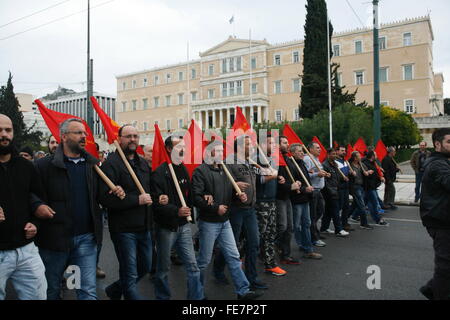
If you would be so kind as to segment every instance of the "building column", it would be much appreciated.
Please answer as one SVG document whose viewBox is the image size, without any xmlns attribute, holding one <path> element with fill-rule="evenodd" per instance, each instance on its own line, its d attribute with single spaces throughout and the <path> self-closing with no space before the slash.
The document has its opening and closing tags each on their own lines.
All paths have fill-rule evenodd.
<svg viewBox="0 0 450 320">
<path fill-rule="evenodd" d="M 262 111 L 261 106 L 258 106 L 257 109 L 258 110 L 257 113 L 257 123 L 261 123 L 262 121 Z"/>
<path fill-rule="evenodd" d="M 268 106 L 265 106 L 264 109 L 265 117 L 265 121 L 269 121 L 269 119 Z"/>
<path fill-rule="evenodd" d="M 252 105 L 250 106 L 249 107 L 250 111 L 250 115 L 249 120 L 250 118 L 250 124 L 252 128 L 254 124 L 254 106 Z"/>
<path fill-rule="evenodd" d="M 219 120 L 220 122 L 219 121 L 220 128 L 224 125 L 223 120 L 223 111 L 225 111 L 221 108 L 220 110 L 219 108 Z"/>
<path fill-rule="evenodd" d="M 215 129 L 216 127 L 216 111 L 214 108 L 212 111 L 212 128 Z"/>
<path fill-rule="evenodd" d="M 206 109 L 205 112 L 205 129 L 209 129 L 209 110 Z"/>
<path fill-rule="evenodd" d="M 229 107 L 226 108 L 227 114 L 227 123 L 226 127 L 229 128 L 231 127 L 231 119 L 230 114 L 231 116 L 230 109 Z"/>
</svg>

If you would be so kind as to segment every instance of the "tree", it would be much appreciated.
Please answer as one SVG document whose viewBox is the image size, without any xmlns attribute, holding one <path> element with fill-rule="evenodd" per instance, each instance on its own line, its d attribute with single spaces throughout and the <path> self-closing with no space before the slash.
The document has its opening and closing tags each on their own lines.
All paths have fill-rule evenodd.
<svg viewBox="0 0 450 320">
<path fill-rule="evenodd" d="M 344 93 L 345 85 L 340 86 L 338 82 L 338 72 L 340 65 L 336 63 L 332 63 L 331 67 L 332 71 L 331 73 L 332 87 L 332 106 L 337 107 L 350 103 L 359 107 L 366 107 L 368 102 L 364 102 L 357 104 L 355 102 L 358 89 L 356 89 L 353 93 L 349 93 L 347 89 Z"/>
<path fill-rule="evenodd" d="M 327 49 L 327 9 L 325 0 L 308 0 L 306 6 L 307 12 L 305 25 L 304 29 L 305 33 L 303 61 L 303 69 L 301 97 L 301 106 L 299 110 L 301 118 L 310 118 L 319 111 L 327 107 L 328 103 L 328 83 L 327 54 L 333 55 Z M 330 22 L 330 44 L 333 29 Z"/>
<path fill-rule="evenodd" d="M 4 114 L 10 118 L 13 124 L 14 136 L 14 141 L 18 147 L 25 146 L 29 146 L 35 149 L 39 148 L 43 133 L 39 131 L 32 132 L 33 126 L 27 129 L 23 120 L 23 116 L 19 109 L 20 105 L 17 98 L 14 93 L 14 90 L 12 82 L 12 76 L 10 72 L 6 87 L 5 85 L 0 88 L 0 113 Z"/>
</svg>

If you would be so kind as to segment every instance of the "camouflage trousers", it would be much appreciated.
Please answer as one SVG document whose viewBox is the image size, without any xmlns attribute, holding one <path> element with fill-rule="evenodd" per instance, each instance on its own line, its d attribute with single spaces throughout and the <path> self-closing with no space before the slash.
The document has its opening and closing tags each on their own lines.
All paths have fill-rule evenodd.
<svg viewBox="0 0 450 320">
<path fill-rule="evenodd" d="M 258 221 L 259 229 L 261 240 L 260 244 L 261 252 L 262 259 L 266 269 L 273 268 L 277 266 L 275 259 L 275 243 L 277 232 L 277 218 L 276 201 L 272 202 L 260 202 L 256 204 L 256 210 Z"/>
</svg>

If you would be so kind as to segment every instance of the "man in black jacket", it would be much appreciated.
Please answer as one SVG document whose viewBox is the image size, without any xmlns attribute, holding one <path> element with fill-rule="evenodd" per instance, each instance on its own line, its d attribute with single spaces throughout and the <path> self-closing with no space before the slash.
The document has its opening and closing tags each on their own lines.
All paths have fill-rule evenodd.
<svg viewBox="0 0 450 320">
<path fill-rule="evenodd" d="M 102 238 L 103 227 L 98 199 L 98 177 L 93 168 L 99 161 L 85 151 L 86 139 L 87 134 L 83 123 L 78 119 L 69 119 L 61 124 L 60 129 L 61 143 L 53 155 L 37 160 L 35 164 L 44 188 L 44 195 L 38 201 L 50 207 L 43 207 L 35 213 L 38 217 L 46 220 L 41 223 L 41 231 L 38 235 L 36 241 L 41 256 L 46 268 L 46 276 L 48 284 L 47 299 L 52 300 L 60 299 L 61 285 L 63 274 L 68 265 L 78 266 L 81 285 L 76 291 L 78 300 L 97 300 L 96 285 L 97 245 L 101 242 Z M 123 190 L 117 186 L 114 197 L 122 196 Z"/>
<path fill-rule="evenodd" d="M 428 232 L 433 240 L 433 245 L 435 253 L 435 263 L 434 276 L 425 286 L 421 288 L 421 292 L 429 299 L 444 300 L 450 300 L 450 128 L 443 128 L 435 131 L 432 136 L 435 151 L 426 161 L 424 175 L 422 182 L 422 192 L 420 200 L 420 212 L 422 221 Z"/>
<path fill-rule="evenodd" d="M 175 245 L 179 257 L 186 268 L 187 276 L 187 300 L 200 300 L 204 299 L 204 295 L 203 286 L 200 280 L 200 270 L 198 268 L 193 245 L 191 228 L 187 218 L 191 217 L 193 223 L 193 197 L 192 188 L 188 171 L 182 162 L 185 148 L 185 144 L 181 137 L 169 136 L 165 141 L 165 147 L 168 154 L 172 161 L 172 165 L 185 201 L 187 206 L 182 206 L 167 163 L 160 165 L 153 173 L 151 177 L 151 191 L 152 195 L 155 199 L 159 199 L 163 203 L 155 202 L 154 207 L 155 235 L 156 240 L 157 260 L 156 273 L 154 277 L 155 297 L 159 300 L 166 300 L 170 299 L 171 295 L 168 278 L 170 267 L 170 260 L 171 250 Z"/>
<path fill-rule="evenodd" d="M 234 283 L 238 299 L 248 300 L 258 298 L 260 294 L 249 289 L 250 284 L 241 267 L 240 255 L 236 245 L 231 225 L 229 221 L 229 213 L 228 209 L 232 202 L 234 191 L 231 182 L 227 178 L 222 166 L 223 156 L 223 146 L 218 142 L 213 142 L 205 149 L 211 152 L 211 157 L 206 157 L 205 162 L 194 170 L 193 177 L 194 205 L 199 209 L 199 227 L 200 247 L 197 261 L 201 274 L 201 280 L 203 284 L 205 271 L 211 260 L 214 244 L 217 240 L 222 252 L 224 256 Z M 242 203 L 246 203 L 247 199 L 246 193 L 242 192 L 239 198 Z M 212 199 L 206 200 L 210 195 Z"/>
<path fill-rule="evenodd" d="M 30 202 L 30 193 L 41 194 L 42 188 L 35 169 L 31 162 L 19 156 L 14 147 L 14 135 L 12 121 L 6 116 L 0 113 L 0 300 L 5 300 L 5 289 L 7 280 L 10 280 L 16 291 L 18 298 L 22 300 L 46 300 L 47 283 L 45 277 L 45 268 L 33 240 L 39 226 L 37 219 L 32 213 L 37 207 Z"/>
<path fill-rule="evenodd" d="M 108 211 L 109 229 L 119 263 L 119 279 L 104 290 L 110 299 L 120 299 L 123 293 L 125 300 L 137 300 L 142 299 L 137 289 L 137 282 L 145 275 L 150 272 L 152 256 L 152 242 L 151 238 L 152 216 L 152 199 L 150 195 L 150 179 L 151 169 L 146 161 L 137 154 L 136 150 L 139 145 L 139 138 L 138 131 L 132 125 L 123 125 L 119 131 L 119 143 L 139 181 L 146 193 L 141 194 L 121 158 L 118 151 L 109 155 L 106 161 L 102 164 L 102 169 L 112 182 L 122 187 L 127 194 L 123 201 L 111 195 L 106 184 L 100 183 L 100 202 Z"/>
<path fill-rule="evenodd" d="M 396 180 L 396 174 L 401 170 L 397 166 L 393 159 L 396 153 L 396 149 L 393 147 L 388 147 L 388 154 L 383 158 L 382 163 L 382 167 L 384 171 L 385 184 L 384 203 L 385 206 L 391 209 L 398 209 L 394 204 L 396 191 L 394 183 Z"/>
</svg>

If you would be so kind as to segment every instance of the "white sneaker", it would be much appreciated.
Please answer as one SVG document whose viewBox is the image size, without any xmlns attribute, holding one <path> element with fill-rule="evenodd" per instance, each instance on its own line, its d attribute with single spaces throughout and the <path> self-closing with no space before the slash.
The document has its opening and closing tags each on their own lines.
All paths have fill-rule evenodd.
<svg viewBox="0 0 450 320">
<path fill-rule="evenodd" d="M 344 230 L 341 230 L 340 232 L 335 235 L 338 236 L 345 237 L 349 235 L 349 233 Z"/>
<path fill-rule="evenodd" d="M 326 245 L 326 243 L 324 241 L 320 240 L 316 241 L 314 244 L 314 246 L 319 247 L 325 247 Z"/>
</svg>

